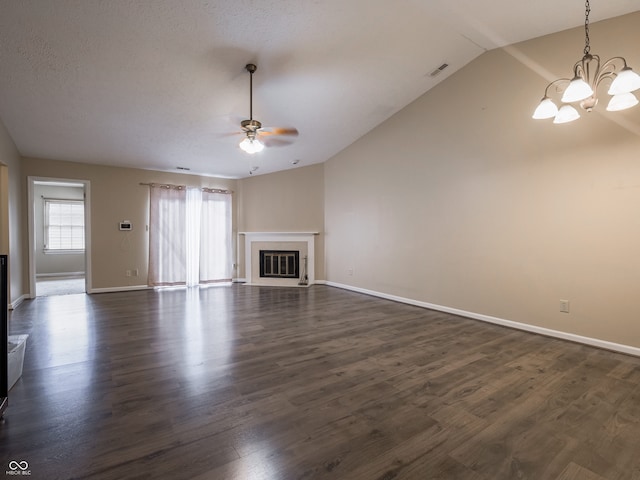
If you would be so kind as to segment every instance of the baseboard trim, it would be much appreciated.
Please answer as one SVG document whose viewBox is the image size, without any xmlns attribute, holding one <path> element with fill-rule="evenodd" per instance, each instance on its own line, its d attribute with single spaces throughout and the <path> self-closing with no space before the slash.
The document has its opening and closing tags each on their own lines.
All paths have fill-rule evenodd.
<svg viewBox="0 0 640 480">
<path fill-rule="evenodd" d="M 452 314 L 485 322 L 495 324 L 542 335 L 561 339 L 630 355 L 640 357 L 640 348 L 631 346 L 583 336 L 508 320 L 477 313 L 420 301 L 370 290 L 330 281 L 325 281 L 326 285 L 398 302 Z"/>
<path fill-rule="evenodd" d="M 77 277 L 83 277 L 85 276 L 85 272 L 60 272 L 58 273 L 40 273 L 36 274 L 36 278 L 38 279 L 52 277 L 62 278 Z"/>
<path fill-rule="evenodd" d="M 143 290 L 152 289 L 154 288 L 146 285 L 138 285 L 136 286 L 115 287 L 99 288 L 92 288 L 90 291 L 86 292 L 90 294 L 111 293 L 122 292 Z"/>
<path fill-rule="evenodd" d="M 19 297 L 14 301 L 8 304 L 8 310 L 14 310 L 27 299 L 30 297 L 26 295 L 22 295 Z"/>
</svg>

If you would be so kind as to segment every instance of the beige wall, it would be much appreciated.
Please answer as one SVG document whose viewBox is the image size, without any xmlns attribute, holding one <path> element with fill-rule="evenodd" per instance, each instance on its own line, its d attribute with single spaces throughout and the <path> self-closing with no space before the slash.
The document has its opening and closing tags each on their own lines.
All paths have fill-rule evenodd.
<svg viewBox="0 0 640 480">
<path fill-rule="evenodd" d="M 0 121 L 0 178 L 0 253 L 9 255 L 9 287 L 8 295 L 10 304 L 16 304 L 21 300 L 26 291 L 26 278 L 24 272 L 26 263 L 25 258 L 26 250 L 23 246 L 22 213 L 23 184 L 22 184 L 20 156 L 14 143 L 1 120 Z"/>
<path fill-rule="evenodd" d="M 315 241 L 315 279 L 324 279 L 324 164 L 317 164 L 274 173 L 246 178 L 238 181 L 240 203 L 239 208 L 239 231 L 258 232 L 320 232 Z M 241 237 L 239 254 L 240 273 L 244 271 L 244 239 Z"/>
<path fill-rule="evenodd" d="M 571 67 L 582 55 L 583 29 L 575 29 L 484 54 L 325 164 L 326 277 L 330 282 L 640 348 L 640 305 L 637 300 L 640 277 L 640 107 L 624 112 L 606 114 L 606 97 L 596 111 L 571 124 L 557 126 L 529 118 L 552 78 L 571 75 Z M 635 69 L 640 71 L 640 12 L 628 16 L 591 25 L 592 52 L 607 58 L 622 54 Z M 559 313 L 559 299 L 570 300 L 570 314 Z M 546 80 L 539 72 L 550 71 Z"/>
<path fill-rule="evenodd" d="M 22 168 L 25 185 L 29 176 L 51 178 L 86 180 L 90 181 L 91 227 L 91 286 L 93 290 L 123 288 L 147 284 L 148 258 L 148 233 L 145 228 L 148 223 L 149 199 L 149 188 L 139 183 L 167 183 L 199 187 L 222 188 L 236 191 L 236 181 L 218 178 L 134 169 L 91 165 L 61 161 L 24 158 Z M 132 221 L 133 230 L 129 232 L 120 231 L 118 227 L 122 220 Z M 139 270 L 139 277 L 126 277 L 126 270 Z M 237 194 L 234 192 L 234 233 L 237 222 L 236 214 Z"/>
</svg>

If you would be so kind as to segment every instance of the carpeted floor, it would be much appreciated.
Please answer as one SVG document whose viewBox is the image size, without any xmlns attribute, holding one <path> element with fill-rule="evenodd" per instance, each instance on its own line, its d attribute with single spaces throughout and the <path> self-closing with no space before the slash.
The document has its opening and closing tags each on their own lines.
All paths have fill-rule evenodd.
<svg viewBox="0 0 640 480">
<path fill-rule="evenodd" d="M 76 294 L 85 293 L 85 277 L 52 277 L 54 278 L 38 279 L 36 283 L 36 296 L 50 296 Z"/>
</svg>

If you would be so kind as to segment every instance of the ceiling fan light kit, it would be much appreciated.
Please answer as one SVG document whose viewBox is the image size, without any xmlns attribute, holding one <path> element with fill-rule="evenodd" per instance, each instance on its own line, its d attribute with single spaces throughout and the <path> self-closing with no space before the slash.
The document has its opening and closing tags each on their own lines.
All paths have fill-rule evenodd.
<svg viewBox="0 0 640 480">
<path fill-rule="evenodd" d="M 250 74 L 250 90 L 249 94 L 250 112 L 249 119 L 242 121 L 240 125 L 245 137 L 239 144 L 240 149 L 249 154 L 253 154 L 261 152 L 267 146 L 260 138 L 261 136 L 268 138 L 272 136 L 298 136 L 298 131 L 294 128 L 277 128 L 263 129 L 261 121 L 253 119 L 253 107 L 252 103 L 253 97 L 253 88 L 252 83 L 253 75 L 257 69 L 256 64 L 248 64 L 244 67 Z M 272 142 L 272 146 L 281 145 L 285 145 L 291 143 L 282 140 L 278 142 Z"/>
<path fill-rule="evenodd" d="M 577 109 L 569 104 L 578 102 L 581 109 L 591 112 L 598 102 L 597 91 L 601 83 L 606 80 L 611 82 L 608 92 L 612 97 L 607 107 L 607 111 L 618 111 L 633 107 L 638 104 L 638 100 L 632 92 L 640 88 L 640 76 L 631 69 L 623 57 L 614 57 L 601 64 L 599 55 L 590 54 L 589 23 L 590 3 L 586 0 L 585 5 L 585 45 L 583 58 L 574 65 L 573 70 L 574 75 L 573 79 L 563 78 L 555 80 L 546 87 L 543 98 L 532 115 L 532 119 L 545 119 L 554 118 L 553 123 L 558 124 L 571 122 L 579 118 L 580 114 Z M 560 96 L 560 107 L 553 101 L 551 96 Z"/>
<path fill-rule="evenodd" d="M 248 136 L 240 142 L 239 147 L 247 153 L 252 154 L 261 152 L 264 148 L 264 144 L 256 138 L 251 138 Z"/>
</svg>

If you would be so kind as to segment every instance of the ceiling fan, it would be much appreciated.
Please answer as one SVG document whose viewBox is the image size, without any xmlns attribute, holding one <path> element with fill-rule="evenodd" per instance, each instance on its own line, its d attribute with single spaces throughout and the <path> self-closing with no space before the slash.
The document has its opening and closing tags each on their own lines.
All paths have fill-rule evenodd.
<svg viewBox="0 0 640 480">
<path fill-rule="evenodd" d="M 293 140 L 290 138 L 298 135 L 298 130 L 290 127 L 263 127 L 260 121 L 253 119 L 253 109 L 252 102 L 253 98 L 252 87 L 252 83 L 253 75 L 257 69 L 256 64 L 247 64 L 245 67 L 250 75 L 250 114 L 248 120 L 242 120 L 240 125 L 246 137 L 240 142 L 239 147 L 244 151 L 250 154 L 258 153 L 266 146 L 270 147 L 275 146 L 282 146 L 290 144 Z M 282 137 L 289 137 L 288 139 Z"/>
</svg>

